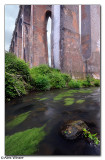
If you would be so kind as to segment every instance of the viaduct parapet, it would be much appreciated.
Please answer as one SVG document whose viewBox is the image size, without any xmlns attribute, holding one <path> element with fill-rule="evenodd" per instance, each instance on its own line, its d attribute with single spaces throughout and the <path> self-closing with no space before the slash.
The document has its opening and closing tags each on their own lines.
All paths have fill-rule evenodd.
<svg viewBox="0 0 105 160">
<path fill-rule="evenodd" d="M 63 72 L 71 74 L 75 78 L 84 78 L 87 74 L 91 74 L 95 78 L 100 78 L 100 5 L 81 5 L 81 7 L 78 5 L 20 5 L 19 13 L 15 24 L 15 28 L 13 34 L 10 47 L 10 52 L 12 52 L 22 59 L 23 59 L 30 64 L 30 67 L 35 66 L 42 64 L 48 64 L 48 55 L 47 32 L 47 22 L 49 17 L 51 17 L 52 28 L 51 29 L 51 67 L 58 68 Z"/>
</svg>

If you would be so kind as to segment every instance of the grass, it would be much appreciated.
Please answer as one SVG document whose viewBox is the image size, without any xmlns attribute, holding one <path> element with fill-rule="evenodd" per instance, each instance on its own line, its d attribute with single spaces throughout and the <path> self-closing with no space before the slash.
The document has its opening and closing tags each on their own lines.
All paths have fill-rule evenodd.
<svg viewBox="0 0 105 160">
<path fill-rule="evenodd" d="M 81 104 L 86 101 L 81 99 L 79 100 L 77 100 L 76 102 L 77 104 Z"/>
<path fill-rule="evenodd" d="M 89 140 L 90 138 L 97 146 L 100 142 L 97 136 L 96 137 L 97 133 L 95 134 L 90 134 L 92 133 L 85 128 L 83 128 L 83 133 L 86 139 L 88 136 Z"/>
<path fill-rule="evenodd" d="M 28 112 L 26 112 L 21 114 L 17 116 L 16 117 L 16 118 L 11 121 L 7 123 L 6 124 L 6 128 L 11 129 L 23 122 L 29 115 L 30 111 Z"/>
<path fill-rule="evenodd" d="M 67 105 L 72 105 L 74 102 L 74 98 L 67 98 L 64 100 L 65 104 L 63 105 L 69 106 Z"/>
<path fill-rule="evenodd" d="M 38 128 L 34 128 L 26 130 L 22 132 L 18 132 L 10 136 L 6 136 L 5 141 L 5 153 L 7 156 L 12 155 L 33 155 L 38 149 L 39 144 L 44 138 L 46 134 L 44 130 L 44 128 L 45 126 Z"/>
</svg>

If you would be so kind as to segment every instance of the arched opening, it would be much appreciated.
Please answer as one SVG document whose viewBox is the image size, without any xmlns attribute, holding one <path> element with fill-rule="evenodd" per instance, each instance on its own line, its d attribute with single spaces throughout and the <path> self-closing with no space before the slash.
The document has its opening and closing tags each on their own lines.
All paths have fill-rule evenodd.
<svg viewBox="0 0 105 160">
<path fill-rule="evenodd" d="M 51 17 L 51 11 L 47 11 L 46 13 L 46 17 L 47 25 L 46 23 L 47 37 L 47 41 L 48 55 L 48 64 L 51 68 L 51 26 L 52 22 Z"/>
</svg>

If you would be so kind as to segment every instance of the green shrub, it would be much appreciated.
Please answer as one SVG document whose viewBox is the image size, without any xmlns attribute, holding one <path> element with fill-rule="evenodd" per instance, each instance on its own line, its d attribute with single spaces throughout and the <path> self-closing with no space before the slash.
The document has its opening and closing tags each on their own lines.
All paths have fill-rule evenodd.
<svg viewBox="0 0 105 160">
<path fill-rule="evenodd" d="M 24 61 L 16 57 L 17 56 L 11 53 L 6 53 L 5 56 L 5 93 L 6 99 L 10 99 L 16 97 L 16 96 L 20 96 L 24 94 L 26 94 L 26 90 L 28 90 L 32 89 L 32 86 L 30 85 L 31 79 L 30 70 L 28 64 Z"/>
<path fill-rule="evenodd" d="M 71 78 L 69 74 L 63 73 L 61 75 L 66 82 L 67 84 L 71 79 Z"/>
<path fill-rule="evenodd" d="M 58 72 L 52 72 L 54 73 L 50 74 L 49 79 L 50 77 L 51 88 L 62 88 L 66 86 L 66 82 L 62 76 L 62 74 Z"/>
<path fill-rule="evenodd" d="M 5 70 L 6 72 L 21 76 L 25 79 L 23 80 L 29 81 L 30 77 L 30 72 L 29 65 L 27 63 L 26 64 L 24 60 L 20 60 L 22 59 L 15 57 L 17 56 L 11 53 L 6 53 L 5 56 Z"/>
<path fill-rule="evenodd" d="M 82 86 L 85 87 L 90 87 L 91 85 L 91 83 L 90 82 L 86 80 L 82 80 L 81 83 Z"/>
<path fill-rule="evenodd" d="M 33 67 L 32 67 L 31 71 L 31 75 L 34 75 L 32 74 L 37 75 L 46 75 L 50 73 L 51 73 L 51 72 L 50 68 L 46 65 L 39 65 L 41 66 Z"/>
<path fill-rule="evenodd" d="M 6 98 L 13 98 L 17 96 L 22 96 L 20 95 L 26 94 L 25 86 L 24 85 L 23 81 L 22 81 L 15 76 L 17 75 L 11 74 L 6 72 L 5 75 L 5 92 Z"/>
<path fill-rule="evenodd" d="M 77 80 L 71 80 L 68 84 L 69 87 L 72 88 L 80 88 L 81 86 L 81 82 Z"/>
<path fill-rule="evenodd" d="M 36 88 L 34 89 L 41 90 L 49 90 L 50 88 L 50 81 L 48 77 L 43 75 L 39 75 L 41 74 L 38 75 L 34 77 L 33 78 L 33 82 L 32 80 L 33 86 Z"/>
<path fill-rule="evenodd" d="M 100 80 L 96 79 L 94 81 L 94 86 L 99 87 L 100 85 Z"/>
</svg>

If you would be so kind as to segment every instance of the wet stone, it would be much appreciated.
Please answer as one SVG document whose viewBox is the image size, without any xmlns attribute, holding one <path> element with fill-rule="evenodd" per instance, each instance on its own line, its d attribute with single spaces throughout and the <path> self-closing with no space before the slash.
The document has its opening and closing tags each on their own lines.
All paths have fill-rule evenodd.
<svg viewBox="0 0 105 160">
<path fill-rule="evenodd" d="M 89 127 L 85 124 L 85 122 L 81 120 L 76 120 L 78 121 L 67 121 L 61 128 L 61 135 L 65 138 L 69 140 L 71 140 L 75 139 L 82 134 L 83 130 L 83 128 L 87 128 L 86 129 Z"/>
</svg>

